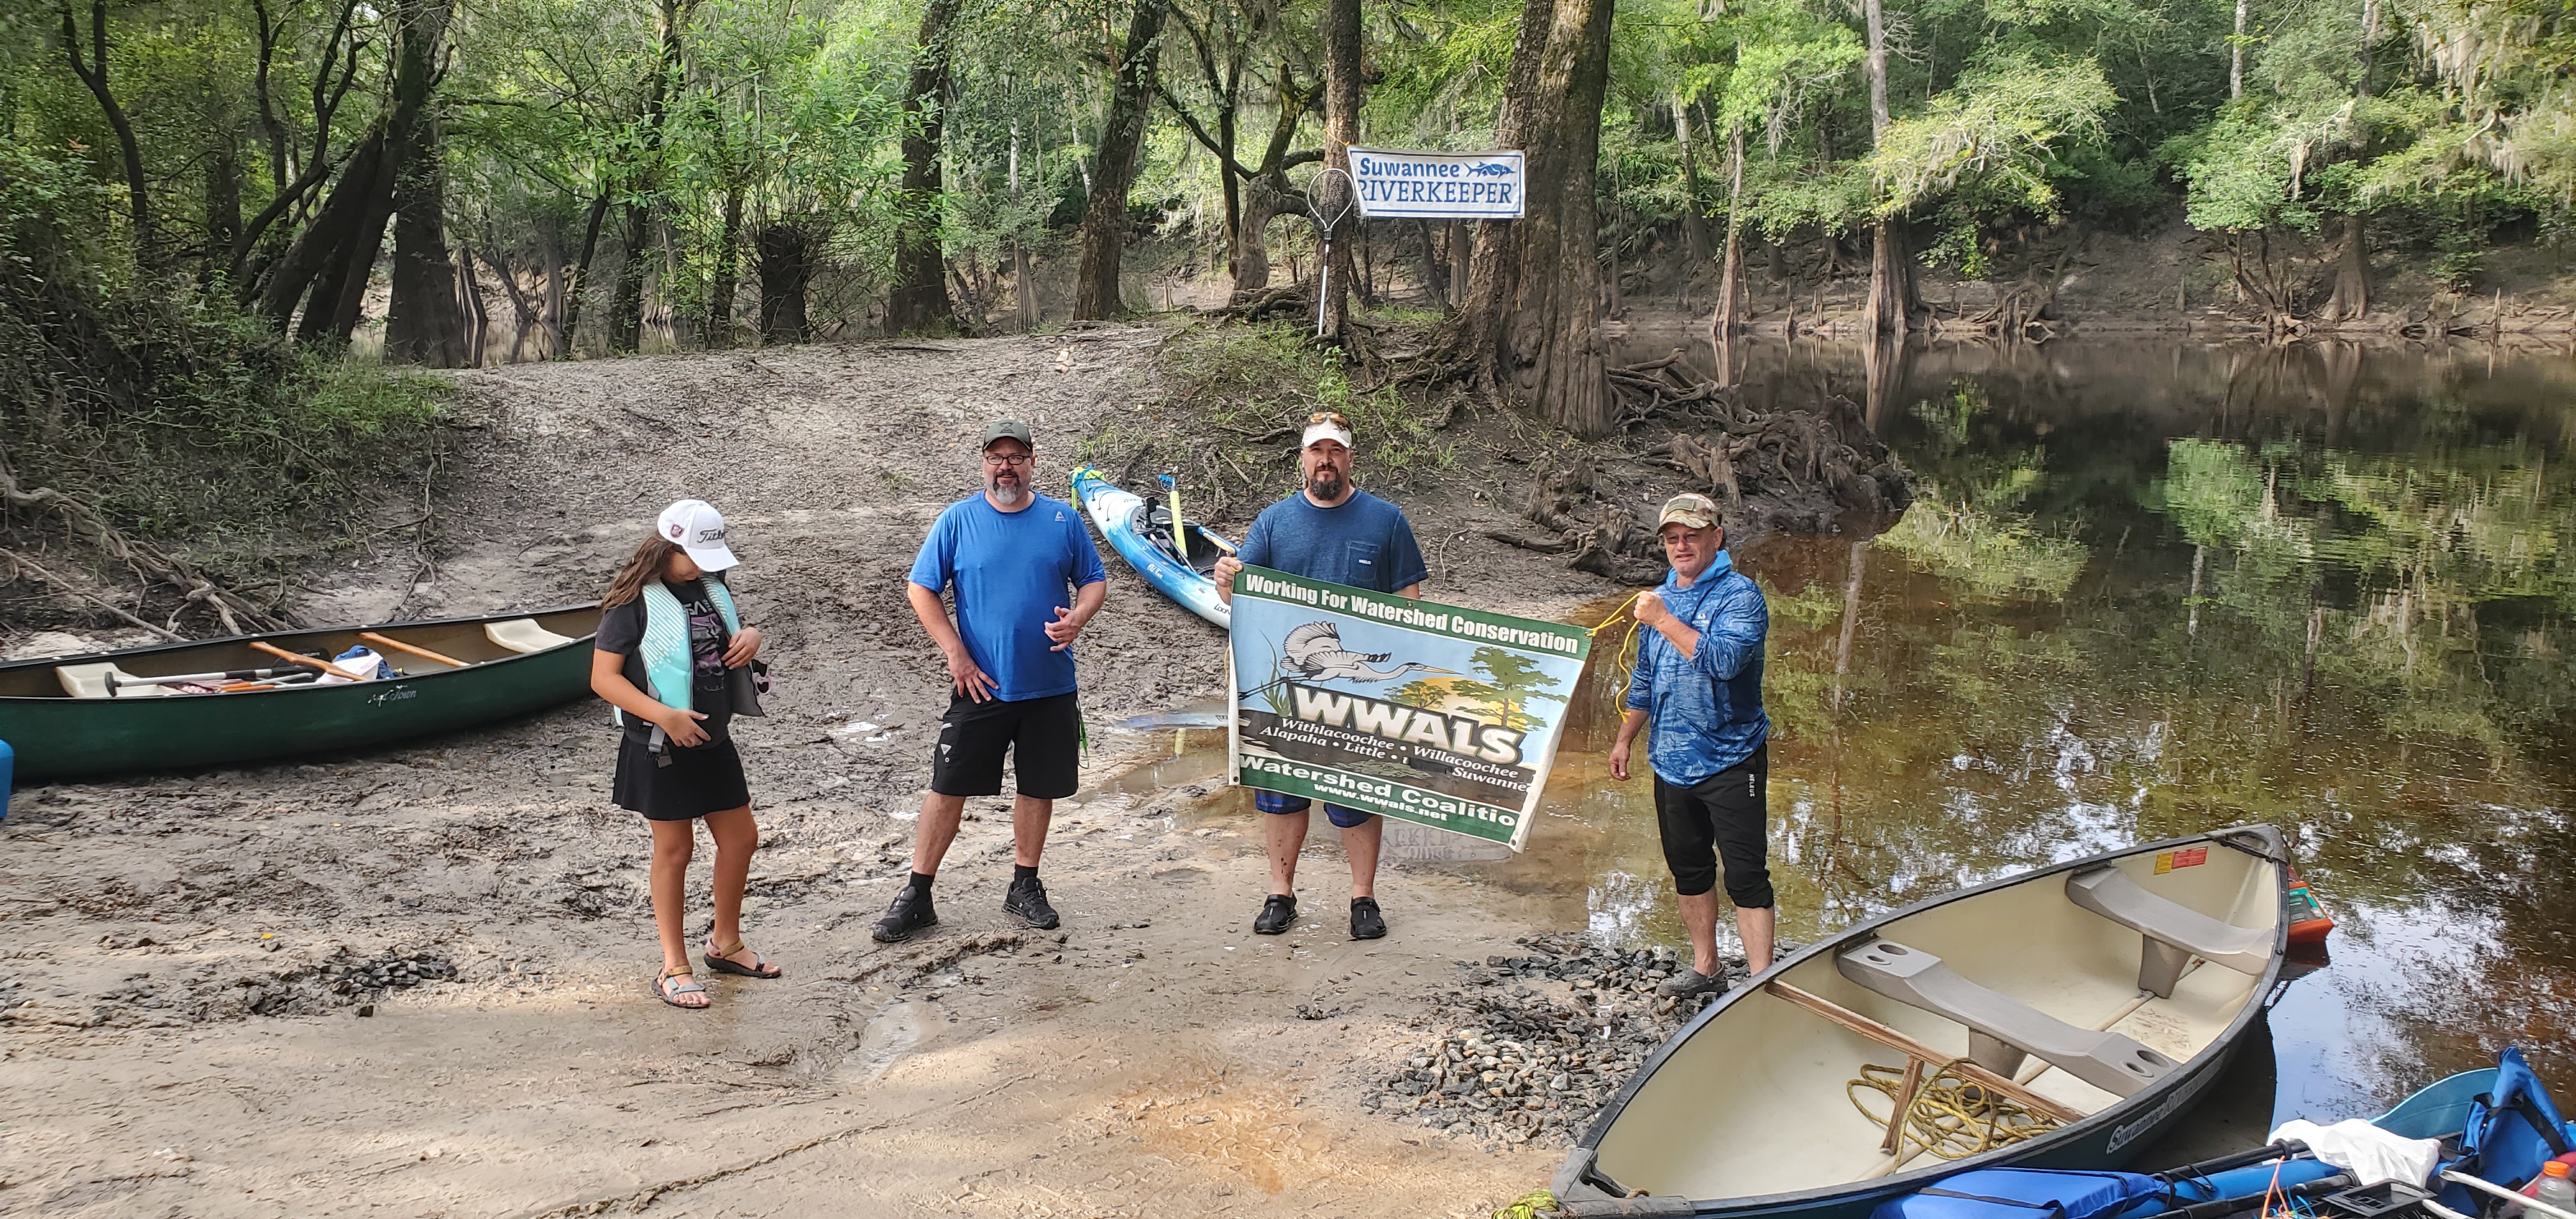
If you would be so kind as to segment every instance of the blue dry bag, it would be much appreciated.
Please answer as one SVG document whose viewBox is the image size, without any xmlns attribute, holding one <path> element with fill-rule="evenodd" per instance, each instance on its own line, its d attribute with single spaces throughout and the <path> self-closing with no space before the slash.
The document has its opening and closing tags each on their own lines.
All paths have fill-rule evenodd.
<svg viewBox="0 0 2576 1219">
<path fill-rule="evenodd" d="M 2028 1169 L 1986 1169 L 1959 1174 L 1911 1194 L 1880 1203 L 1871 1213 L 1871 1219 L 2095 1219 L 2114 1214 L 2135 1200 L 2159 1193 L 2159 1181 L 2144 1174 L 2108 1171 L 2071 1171 Z"/>
</svg>

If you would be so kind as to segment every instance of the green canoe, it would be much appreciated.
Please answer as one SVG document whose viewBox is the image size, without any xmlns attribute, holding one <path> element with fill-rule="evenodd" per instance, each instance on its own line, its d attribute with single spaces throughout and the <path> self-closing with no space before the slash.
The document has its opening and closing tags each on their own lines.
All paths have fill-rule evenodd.
<svg viewBox="0 0 2576 1219">
<path fill-rule="evenodd" d="M 543 611 L 284 632 L 169 644 L 82 656 L 0 663 L 0 739 L 14 748 L 19 780 L 50 780 L 228 764 L 375 745 L 473 726 L 546 708 L 586 695 L 599 608 L 588 604 Z M 393 667 L 396 677 L 325 685 L 307 682 L 217 693 L 183 693 L 136 679 L 258 670 L 298 672 L 292 663 L 252 647 L 256 642 L 306 656 L 337 657 L 353 646 L 368 646 Z M 460 668 L 360 636 L 366 631 L 460 663 Z M 207 684 L 253 685 L 257 678 Z"/>
</svg>

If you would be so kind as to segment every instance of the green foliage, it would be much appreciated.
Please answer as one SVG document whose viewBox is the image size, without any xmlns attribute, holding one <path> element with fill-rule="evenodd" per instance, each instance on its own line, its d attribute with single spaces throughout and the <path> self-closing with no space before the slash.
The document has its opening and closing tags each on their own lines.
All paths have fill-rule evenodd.
<svg viewBox="0 0 2576 1219">
<path fill-rule="evenodd" d="M 24 485 L 51 487 L 95 507 L 111 524 L 198 542 L 236 571 L 269 569 L 329 538 L 328 524 L 389 478 L 414 486 L 439 445 L 437 423 L 450 388 L 443 378 L 309 352 L 181 281 L 127 274 L 99 263 L 89 226 L 116 202 L 85 186 L 72 158 L 14 147 L 0 151 L 0 401 L 0 456 Z"/>
<path fill-rule="evenodd" d="M 1353 385 L 1335 355 L 1309 345 L 1306 328 L 1290 322 L 1192 327 L 1165 344 L 1156 358 L 1156 373 L 1167 400 L 1185 409 L 1192 423 L 1215 426 L 1233 435 L 1226 443 L 1240 447 L 1241 435 L 1259 436 L 1302 425 L 1310 414 L 1327 409 L 1343 413 L 1353 426 L 1362 483 L 1401 485 L 1414 475 L 1450 466 L 1455 454 L 1417 404 L 1409 402 L 1390 384 L 1364 390 Z M 1293 452 L 1294 441 L 1273 439 L 1278 454 Z M 1251 456 L 1269 461 L 1269 453 L 1256 449 Z"/>
<path fill-rule="evenodd" d="M 2119 100 L 2098 66 L 2089 60 L 2051 64 L 2018 55 L 1998 55 L 1973 67 L 1954 88 L 1939 95 L 1920 114 L 1895 121 L 1871 157 L 1870 168 L 1885 191 L 1880 210 L 1897 215 L 1967 183 L 1995 208 L 2018 207 L 2035 213 L 2054 214 L 2059 195 L 2046 170 L 2059 143 L 2100 133 L 2105 115 Z"/>
</svg>

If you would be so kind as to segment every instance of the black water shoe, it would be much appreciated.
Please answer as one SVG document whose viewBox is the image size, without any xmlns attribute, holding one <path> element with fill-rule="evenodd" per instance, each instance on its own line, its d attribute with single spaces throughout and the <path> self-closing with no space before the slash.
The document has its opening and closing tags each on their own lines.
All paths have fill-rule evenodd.
<svg viewBox="0 0 2576 1219">
<path fill-rule="evenodd" d="M 1273 895 L 1268 897 L 1254 924 L 1256 934 L 1275 935 L 1285 932 L 1296 920 L 1296 899 L 1291 895 Z"/>
<path fill-rule="evenodd" d="M 1659 995 L 1676 998 L 1688 998 L 1724 988 L 1726 971 L 1722 963 L 1718 973 L 1714 976 L 1700 974 L 1691 966 L 1678 966 L 1675 974 L 1657 986 L 1656 991 Z"/>
<path fill-rule="evenodd" d="M 1019 919 L 1032 929 L 1053 930 L 1061 923 L 1058 914 L 1049 902 L 1042 883 L 1034 876 L 1012 882 L 1002 907 L 1005 913 Z"/>
<path fill-rule="evenodd" d="M 1373 897 L 1354 898 L 1351 904 L 1351 937 L 1355 940 L 1371 940 L 1384 937 L 1387 933 L 1387 926 Z"/>
<path fill-rule="evenodd" d="M 900 890 L 889 906 L 885 915 L 872 929 L 872 938 L 881 943 L 891 943 L 904 940 L 921 930 L 936 926 L 938 922 L 929 890 L 908 885 Z"/>
</svg>

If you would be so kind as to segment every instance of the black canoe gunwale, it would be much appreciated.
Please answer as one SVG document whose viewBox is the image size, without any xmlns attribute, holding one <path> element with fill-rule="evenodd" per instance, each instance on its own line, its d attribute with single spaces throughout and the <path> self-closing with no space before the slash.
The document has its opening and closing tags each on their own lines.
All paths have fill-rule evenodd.
<svg viewBox="0 0 2576 1219">
<path fill-rule="evenodd" d="M 369 631 L 386 632 L 415 628 L 465 626 L 546 617 L 598 609 L 597 601 L 584 601 L 553 607 L 444 618 L 302 628 L 176 641 L 108 651 L 0 662 L 0 674 L 101 662 L 112 662 L 197 649 Z M 538 660 L 595 640 L 596 627 L 567 643 L 537 651 L 472 662 L 460 668 L 438 668 L 416 674 L 406 674 L 398 680 L 409 683 L 471 673 L 487 673 L 523 661 Z M 169 693 L 154 700 L 203 697 L 234 698 L 293 694 L 337 687 L 307 684 L 216 694 Z M 113 705 L 122 700 L 73 700 L 67 695 L 0 695 L 0 706 L 57 706 L 73 701 L 96 705 Z M 387 656 L 388 661 L 410 657 Z"/>
<path fill-rule="evenodd" d="M 2198 1094 L 2232 1056 L 2247 1030 L 2265 1014 L 2276 991 L 2287 948 L 2288 920 L 2276 918 L 2273 953 L 2247 1002 L 2224 1030 L 2170 1076 L 2169 1085 L 2139 1092 L 2045 1135 L 1958 1160 L 1942 1160 L 1889 1176 L 1783 1193 L 1691 1201 L 1693 1215 L 1749 1216 L 1772 1212 L 1801 1213 L 1909 1192 L 1955 1173 L 2013 1164 L 2048 1155 L 2053 1149 L 2084 1141 L 2144 1116 L 2152 1119 L 2122 1146 L 2145 1146 L 2158 1128 L 2183 1115 L 2184 1105 L 2157 1116 L 2152 1110 L 2177 1094 Z M 1733 1005 L 1793 967 L 1866 938 L 1893 921 L 2001 889 L 2129 857 L 2206 843 L 2226 847 L 2275 864 L 2275 891 L 2286 888 L 2287 846 L 2278 829 L 2265 823 L 2247 823 L 2191 835 L 2138 844 L 1996 878 L 1974 886 L 1936 895 L 1863 921 L 1776 962 L 1678 1029 L 1630 1076 L 1575 1145 L 1555 1182 L 1560 1199 L 1577 1186 L 1589 1192 L 1611 1183 L 1592 1167 L 1600 1140 L 1634 1096 L 1677 1049 Z"/>
</svg>

